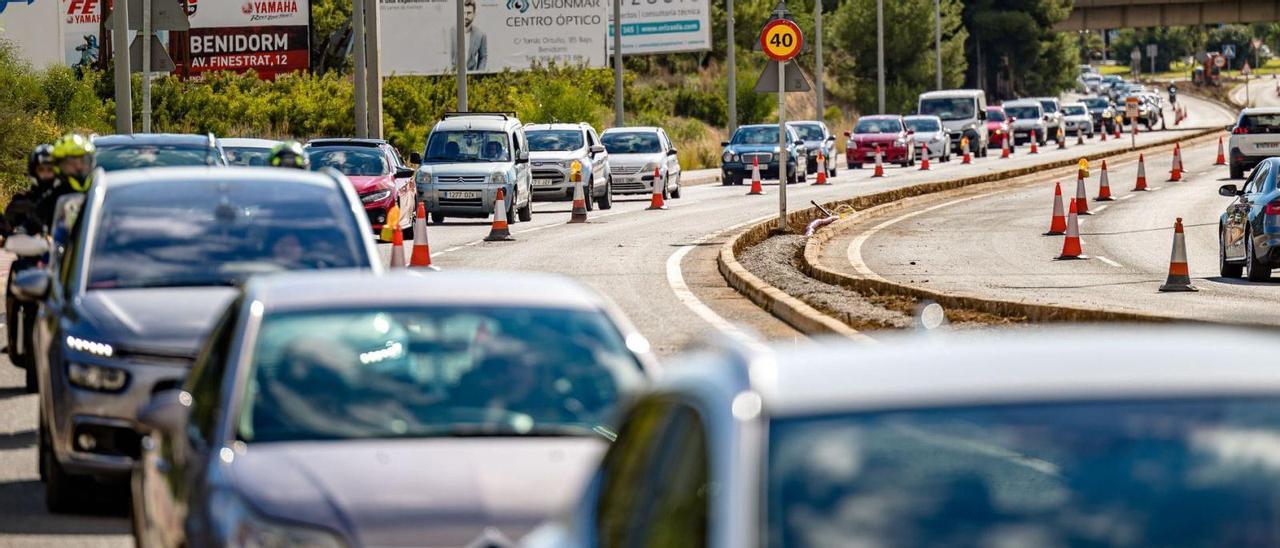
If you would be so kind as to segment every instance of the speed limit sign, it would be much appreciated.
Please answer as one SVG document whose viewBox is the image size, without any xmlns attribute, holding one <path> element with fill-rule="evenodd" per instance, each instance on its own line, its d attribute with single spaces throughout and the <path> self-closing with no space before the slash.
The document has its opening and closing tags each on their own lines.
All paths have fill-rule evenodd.
<svg viewBox="0 0 1280 548">
<path fill-rule="evenodd" d="M 760 35 L 760 40 L 763 51 L 770 58 L 779 62 L 786 62 L 796 57 L 801 50 L 803 42 L 803 36 L 798 26 L 792 21 L 788 19 L 777 19 L 770 22 L 765 26 Z"/>
</svg>

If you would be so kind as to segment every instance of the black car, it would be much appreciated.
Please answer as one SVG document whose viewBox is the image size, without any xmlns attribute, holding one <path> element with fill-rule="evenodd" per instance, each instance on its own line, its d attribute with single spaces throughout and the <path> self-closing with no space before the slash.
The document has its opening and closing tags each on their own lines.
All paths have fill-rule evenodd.
<svg viewBox="0 0 1280 548">
<path fill-rule="evenodd" d="M 195 357 L 197 347 L 214 320 L 235 293 L 235 286 L 251 275 L 283 271 L 334 268 L 381 269 L 358 198 L 339 174 L 245 168 L 162 168 L 99 174 L 74 214 L 63 250 L 55 249 L 50 269 L 31 269 L 18 274 L 12 286 L 17 298 L 40 302 L 32 343 L 39 393 L 39 446 L 41 475 L 46 484 L 46 504 L 53 512 L 76 510 L 94 490 L 96 480 L 125 480 L 139 451 L 135 413 L 153 392 L 179 386 Z"/>
<path fill-rule="evenodd" d="M 114 135 L 94 137 L 93 142 L 97 150 L 95 163 L 107 172 L 151 167 L 214 166 L 224 166 L 228 164 L 221 146 L 213 135 L 139 133 L 130 135 Z"/>
<path fill-rule="evenodd" d="M 1226 278 L 1237 278 L 1246 273 L 1249 281 L 1266 281 L 1270 279 L 1272 269 L 1280 264 L 1280 194 L 1276 187 L 1277 172 L 1280 172 L 1280 158 L 1268 158 L 1256 167 L 1241 189 L 1232 184 L 1222 185 L 1218 191 L 1221 195 L 1235 198 L 1220 218 L 1220 274 Z"/>
</svg>

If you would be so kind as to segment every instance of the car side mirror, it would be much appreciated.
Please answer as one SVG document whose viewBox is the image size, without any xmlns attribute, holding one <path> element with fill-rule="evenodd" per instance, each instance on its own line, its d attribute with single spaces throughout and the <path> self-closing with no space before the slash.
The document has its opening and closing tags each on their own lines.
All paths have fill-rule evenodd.
<svg viewBox="0 0 1280 548">
<path fill-rule="evenodd" d="M 843 133 L 844 137 L 848 138 L 851 137 L 851 133 L 850 131 L 846 131 L 844 132 Z"/>
<path fill-rule="evenodd" d="M 834 135 L 829 135 L 826 140 L 834 142 L 836 139 Z"/>
<path fill-rule="evenodd" d="M 529 161 L 529 154 L 525 151 L 521 151 L 517 156 L 515 163 L 520 164 L 527 164 Z"/>
<path fill-rule="evenodd" d="M 673 148 L 667 152 L 667 155 L 672 156 L 677 155 L 678 153 L 677 149 Z"/>
<path fill-rule="evenodd" d="M 720 143 L 721 147 L 725 147 L 729 146 L 730 142 L 728 141 L 721 141 Z"/>
<path fill-rule="evenodd" d="M 979 120 L 981 120 L 986 121 L 987 117 L 986 113 L 983 111 L 979 111 L 977 116 Z"/>
<path fill-rule="evenodd" d="M 805 144 L 806 143 L 802 140 L 795 140 L 793 143 L 794 145 L 799 146 L 804 146 Z"/>
<path fill-rule="evenodd" d="M 1233 184 L 1222 185 L 1219 189 L 1219 195 L 1227 197 L 1234 197 L 1244 194 Z"/>
<path fill-rule="evenodd" d="M 415 170 L 405 167 L 400 167 L 402 168 L 397 168 L 394 174 L 394 178 L 399 179 L 411 178 L 415 175 Z"/>
<path fill-rule="evenodd" d="M 11 289 L 15 298 L 22 301 L 32 302 L 44 300 L 48 295 L 51 282 L 51 275 L 47 270 L 40 268 L 30 268 L 16 274 L 11 285 Z"/>
<path fill-rule="evenodd" d="M 422 155 L 417 152 L 410 152 L 410 163 L 415 164 L 422 164 Z"/>
<path fill-rule="evenodd" d="M 1226 126 L 1225 125 L 1225 130 L 1229 132 L 1233 132 L 1235 128 L 1235 124 L 1230 124 Z"/>
<path fill-rule="evenodd" d="M 597 144 L 590 147 L 590 152 L 593 154 L 600 154 L 606 152 L 606 148 L 602 145 Z"/>
<path fill-rule="evenodd" d="M 17 234 L 6 238 L 4 246 L 5 249 L 21 257 L 38 257 L 43 255 L 49 251 L 49 245 L 47 239 L 41 237 L 23 234 Z"/>
<path fill-rule="evenodd" d="M 171 389 L 156 393 L 139 411 L 138 419 L 141 424 L 154 431 L 170 436 L 181 433 L 187 424 L 192 402 L 191 394 L 179 389 Z"/>
</svg>

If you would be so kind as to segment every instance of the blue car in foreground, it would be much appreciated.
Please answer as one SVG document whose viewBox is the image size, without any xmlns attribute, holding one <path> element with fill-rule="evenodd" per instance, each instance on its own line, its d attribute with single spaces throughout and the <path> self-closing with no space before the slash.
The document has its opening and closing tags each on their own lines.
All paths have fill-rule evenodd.
<svg viewBox="0 0 1280 548">
<path fill-rule="evenodd" d="M 1243 273 L 1251 281 L 1261 282 L 1270 280 L 1272 268 L 1280 265 L 1280 193 L 1277 189 L 1277 174 L 1280 170 L 1280 158 L 1267 158 L 1254 169 L 1242 188 L 1238 188 L 1233 184 L 1222 185 L 1219 190 L 1220 195 L 1234 198 L 1220 218 L 1220 275 L 1225 278 L 1239 278 Z"/>
<path fill-rule="evenodd" d="M 722 156 L 722 185 L 742 185 L 744 180 L 750 180 L 753 165 L 758 161 L 762 179 L 778 179 L 779 128 L 776 124 L 743 125 L 737 129 L 730 140 L 721 143 L 724 148 Z M 787 183 L 805 182 L 807 168 L 805 143 L 796 133 L 794 127 L 787 127 Z"/>
</svg>

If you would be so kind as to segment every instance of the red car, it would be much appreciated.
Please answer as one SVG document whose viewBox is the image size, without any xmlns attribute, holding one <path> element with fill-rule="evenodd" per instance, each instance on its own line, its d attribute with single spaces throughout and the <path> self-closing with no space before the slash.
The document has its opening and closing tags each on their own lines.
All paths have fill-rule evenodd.
<svg viewBox="0 0 1280 548">
<path fill-rule="evenodd" d="M 1012 119 L 1006 115 L 1002 106 L 988 106 L 986 110 L 987 114 L 986 124 L 989 137 L 989 147 L 998 149 L 1003 147 L 1003 143 L 1007 140 L 1010 153 L 1015 151 L 1015 140 L 1011 138 L 1012 134 Z"/>
<path fill-rule="evenodd" d="M 917 154 L 909 137 L 910 132 L 899 115 L 877 115 L 860 117 L 851 135 L 847 132 L 846 158 L 849 169 L 858 169 L 865 163 L 874 164 L 878 145 L 883 163 L 897 163 L 904 167 L 914 165 Z"/>
<path fill-rule="evenodd" d="M 403 230 L 411 230 L 416 214 L 416 189 L 413 180 L 414 170 L 404 165 L 398 152 L 384 140 L 370 139 L 341 138 L 337 139 L 318 139 L 308 142 L 306 149 L 313 170 L 331 167 L 347 176 L 364 206 L 373 229 L 378 232 L 383 228 L 392 205 L 398 203 L 401 213 L 398 225 Z"/>
</svg>

